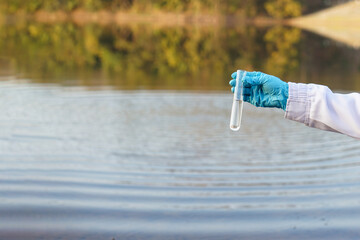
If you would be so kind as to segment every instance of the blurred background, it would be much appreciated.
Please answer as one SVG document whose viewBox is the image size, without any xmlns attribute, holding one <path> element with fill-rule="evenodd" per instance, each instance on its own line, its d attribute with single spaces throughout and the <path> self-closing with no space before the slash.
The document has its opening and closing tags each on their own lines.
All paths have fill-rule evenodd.
<svg viewBox="0 0 360 240">
<path fill-rule="evenodd" d="M 280 77 L 287 81 L 300 82 L 312 82 L 326 84 L 339 89 L 354 90 L 360 89 L 356 80 L 359 76 L 359 36 L 348 37 L 350 42 L 355 42 L 355 48 L 348 45 L 282 24 L 281 19 L 308 14 L 346 1 L 317 0 L 313 1 L 279 0 L 259 1 L 232 0 L 226 1 L 184 1 L 78 0 L 55 1 L 37 0 L 26 1 L 2 0 L 0 7 L 2 14 L 0 39 L 1 53 L 1 71 L 24 78 L 28 78 L 35 82 L 58 83 L 63 85 L 112 86 L 122 89 L 177 89 L 226 90 L 230 73 L 238 68 L 263 71 Z M 346 35 L 342 31 L 336 35 Z"/>
<path fill-rule="evenodd" d="M 1 0 L 0 8 L 0 239 L 276 239 L 359 239 L 360 201 L 360 144 L 357 140 L 337 134 L 312 129 L 283 119 L 283 111 L 275 109 L 258 109 L 246 103 L 240 132 L 230 132 L 229 125 L 232 96 L 228 83 L 232 72 L 238 69 L 262 71 L 279 77 L 285 81 L 324 84 L 336 91 L 345 92 L 360 91 L 360 1 L 320 0 L 120 0 Z"/>
</svg>

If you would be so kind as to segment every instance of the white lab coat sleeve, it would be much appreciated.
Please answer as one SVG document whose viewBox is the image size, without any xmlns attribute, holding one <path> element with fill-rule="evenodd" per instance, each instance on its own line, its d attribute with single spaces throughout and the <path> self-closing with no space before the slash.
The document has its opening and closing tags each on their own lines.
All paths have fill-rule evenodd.
<svg viewBox="0 0 360 240">
<path fill-rule="evenodd" d="M 308 126 L 328 131 L 341 133 L 355 138 L 360 139 L 360 94 L 356 93 L 346 94 L 341 94 L 333 93 L 328 87 L 314 84 L 299 84 L 289 82 L 289 94 L 285 116 L 286 119 L 288 119 L 303 123 Z"/>
</svg>

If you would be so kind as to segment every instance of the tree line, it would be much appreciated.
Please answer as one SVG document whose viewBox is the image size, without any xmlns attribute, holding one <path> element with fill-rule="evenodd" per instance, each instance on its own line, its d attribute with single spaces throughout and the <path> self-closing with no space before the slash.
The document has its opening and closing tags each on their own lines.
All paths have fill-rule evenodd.
<svg viewBox="0 0 360 240">
<path fill-rule="evenodd" d="M 259 15 L 280 18 L 294 17 L 328 6 L 321 0 L 314 0 L 310 1 L 302 0 L 50 0 L 1 0 L 0 5 L 0 10 L 8 14 L 13 14 L 19 12 L 33 13 L 39 10 L 54 11 L 58 10 L 67 11 L 73 11 L 77 9 L 84 9 L 90 11 L 106 10 L 109 11 L 131 11 L 139 13 L 156 10 L 176 12 L 183 12 L 196 13 L 200 12 L 210 14 L 214 13 L 221 14 L 241 14 L 247 17 L 254 17 Z"/>
<path fill-rule="evenodd" d="M 247 70 L 260 70 L 294 82 L 300 81 L 299 77 L 303 76 L 300 71 L 309 71 L 305 78 L 314 82 L 332 80 L 326 84 L 336 87 L 340 87 L 333 84 L 352 84 L 354 71 L 359 65 L 359 52 L 350 49 L 346 53 L 341 51 L 336 45 L 323 45 L 324 40 L 318 39 L 303 38 L 299 29 L 280 26 L 259 29 L 253 26 L 244 26 L 226 29 L 218 28 L 209 28 L 199 29 L 195 27 L 175 28 L 152 28 L 148 26 L 124 27 L 104 27 L 96 25 L 88 25 L 81 27 L 71 23 L 52 24 L 29 23 L 25 24 L 2 26 L 0 30 L 0 47 L 2 51 L 1 57 L 8 60 L 15 65 L 15 73 L 21 72 L 24 77 L 39 81 L 49 82 L 54 81 L 61 83 L 65 80 L 76 79 L 85 85 L 91 85 L 93 81 L 99 84 L 108 84 L 125 88 L 135 88 L 140 85 L 149 88 L 193 89 L 197 87 L 204 89 L 227 89 L 228 80 L 223 79 L 240 66 Z M 327 76 L 323 79 L 318 77 L 319 68 Z M 304 63 L 311 63 L 308 67 L 300 66 Z M 349 73 L 340 78 L 339 74 Z M 313 71 L 315 78 L 310 78 Z"/>
<path fill-rule="evenodd" d="M 157 85 L 179 88 L 197 85 L 207 88 L 219 88 L 219 84 L 226 86 L 227 82 L 223 78 L 239 65 L 249 70 L 260 69 L 281 76 L 294 73 L 298 65 L 298 52 L 296 47 L 300 39 L 300 30 L 291 28 L 279 27 L 269 30 L 258 30 L 252 26 L 230 29 L 223 31 L 219 29 L 173 28 L 156 29 L 145 26 L 129 27 L 103 27 L 95 25 L 90 25 L 79 27 L 71 23 L 65 23 L 52 25 L 35 23 L 30 23 L 25 25 L 10 25 L 2 27 L 0 33 L 0 47 L 2 51 L 2 57 L 7 57 L 15 63 L 16 71 L 24 73 L 31 79 L 54 79 L 73 78 L 66 74 L 87 74 L 91 76 L 97 76 L 94 72 L 101 73 L 100 79 L 109 79 L 113 81 L 119 81 L 113 85 L 137 86 L 137 84 L 150 86 Z M 90 81 L 86 75 L 75 78 Z"/>
</svg>

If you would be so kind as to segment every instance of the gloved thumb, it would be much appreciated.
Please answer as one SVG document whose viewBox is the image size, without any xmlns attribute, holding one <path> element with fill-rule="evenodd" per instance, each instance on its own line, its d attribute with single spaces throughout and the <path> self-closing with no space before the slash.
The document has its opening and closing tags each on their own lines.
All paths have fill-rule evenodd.
<svg viewBox="0 0 360 240">
<path fill-rule="evenodd" d="M 261 72 L 247 72 L 245 78 L 243 80 L 244 87 L 248 87 L 260 85 L 262 84 L 262 81 L 260 80 Z M 237 72 L 235 72 L 230 76 L 234 79 L 238 78 L 237 77 Z M 231 81 L 230 84 L 232 83 Z"/>
<path fill-rule="evenodd" d="M 263 84 L 262 80 L 261 79 L 261 73 L 259 72 L 247 72 L 245 77 L 243 81 L 244 87 L 248 87 L 257 86 Z"/>
</svg>

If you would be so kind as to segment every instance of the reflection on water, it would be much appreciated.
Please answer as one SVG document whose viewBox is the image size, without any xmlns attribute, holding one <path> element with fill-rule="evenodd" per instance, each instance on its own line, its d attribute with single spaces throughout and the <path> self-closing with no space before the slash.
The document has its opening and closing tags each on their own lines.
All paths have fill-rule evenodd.
<svg viewBox="0 0 360 240">
<path fill-rule="evenodd" d="M 294 28 L 277 27 L 258 29 L 252 26 L 237 28 L 209 28 L 185 27 L 153 28 L 142 26 L 104 28 L 94 25 L 79 27 L 69 23 L 50 25 L 29 23 L 21 25 L 1 25 L 0 36 L 0 239 L 224 239 L 359 239 L 360 193 L 360 142 L 342 135 L 311 129 L 283 119 L 282 110 L 258 109 L 246 104 L 241 131 L 234 134 L 228 127 L 232 100 L 227 79 L 230 73 L 240 67 L 249 70 L 261 70 L 295 82 L 312 82 L 325 84 L 336 89 L 359 90 L 360 55 L 358 51 L 323 38 Z M 85 91 L 89 86 L 102 86 L 98 91 Z M 227 91 L 200 92 L 192 91 L 198 89 Z"/>
<path fill-rule="evenodd" d="M 67 85 L 109 85 L 124 89 L 208 89 L 223 90 L 227 88 L 227 78 L 235 69 L 260 70 L 278 76 L 288 81 L 321 83 L 337 89 L 348 90 L 360 90 L 358 82 L 360 71 L 360 51 L 336 43 L 298 29 L 279 26 L 271 28 L 257 28 L 253 26 L 242 26 L 238 28 L 224 27 L 168 27 L 158 28 L 147 25 L 121 26 L 104 28 L 96 25 L 79 26 L 69 23 L 48 25 L 36 23 L 1 25 L 0 37 L 1 59 L 6 59 L 14 68 L 14 74 L 40 82 L 55 82 Z"/>
<path fill-rule="evenodd" d="M 76 88 L 51 87 L 5 82 L 0 85 L 0 126 L 2 130 L 0 134 L 0 238 L 11 239 L 67 238 L 72 239 L 147 239 L 212 239 L 314 239 L 318 236 L 328 239 L 337 239 L 342 232 L 342 239 L 353 239 L 360 234 L 358 226 L 360 209 L 359 201 L 360 165 L 359 159 L 360 141 L 337 134 L 314 130 L 283 119 L 283 111 L 261 110 L 246 104 L 241 132 L 234 133 L 228 129 L 228 124 L 232 98 L 231 94 L 203 94 L 162 91 L 121 92 L 108 90 L 89 92 Z"/>
</svg>

